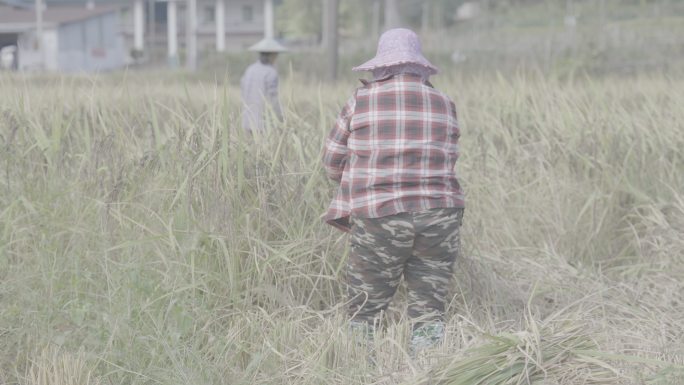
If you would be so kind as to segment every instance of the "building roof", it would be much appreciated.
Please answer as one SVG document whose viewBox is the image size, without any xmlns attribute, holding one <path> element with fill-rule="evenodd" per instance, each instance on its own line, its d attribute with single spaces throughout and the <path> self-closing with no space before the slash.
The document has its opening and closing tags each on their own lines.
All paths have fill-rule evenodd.
<svg viewBox="0 0 684 385">
<path fill-rule="evenodd" d="M 48 7 L 52 6 L 73 5 L 84 5 L 90 1 L 98 6 L 108 4 L 106 5 L 116 4 L 122 6 L 128 6 L 132 4 L 131 0 L 42 0 Z M 34 0 L 0 0 L 0 4 L 6 4 L 26 8 L 33 8 L 35 3 Z M 243 0 L 243 2 L 260 4 L 264 0 Z M 274 5 L 280 5 L 284 0 L 274 0 Z M 154 0 L 157 2 L 164 2 L 168 0 Z"/>
<path fill-rule="evenodd" d="M 43 13 L 43 19 L 46 27 L 52 27 L 58 25 L 76 22 L 116 11 L 122 7 L 119 5 L 97 5 L 95 8 L 89 9 L 83 5 L 79 6 L 56 6 L 53 8 L 48 7 Z M 36 13 L 33 9 L 27 8 L 21 8 L 12 6 L 0 5 L 0 32 L 19 32 L 35 28 Z"/>
<path fill-rule="evenodd" d="M 71 5 L 84 5 L 90 1 L 88 0 L 43 0 L 43 3 L 47 5 L 48 7 L 52 6 Z M 35 5 L 35 0 L 0 0 L 0 4 L 4 3 L 5 4 L 25 8 L 33 8 Z M 91 0 L 92 3 L 99 4 L 125 4 L 129 2 L 125 0 Z"/>
</svg>

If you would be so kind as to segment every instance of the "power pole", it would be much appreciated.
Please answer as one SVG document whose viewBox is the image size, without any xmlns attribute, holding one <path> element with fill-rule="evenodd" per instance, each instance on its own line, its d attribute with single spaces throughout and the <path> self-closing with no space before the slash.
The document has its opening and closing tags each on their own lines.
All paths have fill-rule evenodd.
<svg viewBox="0 0 684 385">
<path fill-rule="evenodd" d="M 36 14 L 36 38 L 37 48 L 39 52 L 40 62 L 40 69 L 42 70 L 46 68 L 45 63 L 43 31 L 43 0 L 36 0 L 35 4 Z"/>
<path fill-rule="evenodd" d="M 385 30 L 401 27 L 401 20 L 398 8 L 397 0 L 385 0 Z"/>
<path fill-rule="evenodd" d="M 327 29 L 326 35 L 328 40 L 326 44 L 328 55 L 328 78 L 331 80 L 337 80 L 338 64 L 338 22 L 339 0 L 324 0 L 328 2 L 327 7 L 327 21 L 326 25 Z"/>
<path fill-rule="evenodd" d="M 186 29 L 187 27 L 186 36 L 186 68 L 190 71 L 195 71 L 197 68 L 197 11 L 196 0 L 187 0 L 187 11 L 186 18 L 187 16 Z"/>
<path fill-rule="evenodd" d="M 428 31 L 429 29 L 430 9 L 430 2 L 428 1 L 424 1 L 422 5 L 421 20 L 421 32 L 424 36 Z"/>
<path fill-rule="evenodd" d="M 221 53 L 225 51 L 225 0 L 216 0 L 215 7 L 215 16 L 216 38 L 216 51 Z"/>
<path fill-rule="evenodd" d="M 274 4 L 273 0 L 265 0 L 264 6 L 265 36 L 267 38 L 274 38 L 275 34 L 274 23 L 275 25 L 274 16 Z"/>
<path fill-rule="evenodd" d="M 328 23 L 329 19 L 329 10 L 328 12 L 329 5 L 329 1 L 325 0 L 322 1 L 321 24 L 321 39 L 320 44 L 322 50 L 327 50 L 327 46 L 329 39 L 328 35 L 329 29 Z"/>
<path fill-rule="evenodd" d="M 178 50 L 177 27 L 177 7 L 176 0 L 167 0 L 167 41 L 168 61 L 170 68 L 176 68 L 178 65 Z"/>
<path fill-rule="evenodd" d="M 155 2 L 148 2 L 147 5 L 147 12 L 148 34 L 148 41 L 146 46 L 148 46 L 148 50 L 150 57 L 154 57 L 155 52 L 156 40 L 156 8 Z"/>
<path fill-rule="evenodd" d="M 372 9 L 371 37 L 370 45 L 371 47 L 375 45 L 375 41 L 379 37 L 380 31 L 380 21 L 381 23 L 380 17 L 381 5 L 380 0 L 373 0 Z"/>
<path fill-rule="evenodd" d="M 134 47 L 135 59 L 137 60 L 141 58 L 144 48 L 144 31 L 145 25 L 144 7 L 143 0 L 134 0 L 133 10 L 134 32 Z"/>
</svg>

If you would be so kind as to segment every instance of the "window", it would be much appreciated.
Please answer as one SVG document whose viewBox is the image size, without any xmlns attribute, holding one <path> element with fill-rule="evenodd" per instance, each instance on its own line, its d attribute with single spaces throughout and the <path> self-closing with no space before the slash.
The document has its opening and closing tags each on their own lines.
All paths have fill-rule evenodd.
<svg viewBox="0 0 684 385">
<path fill-rule="evenodd" d="M 244 5 L 242 8 L 242 18 L 244 22 L 251 22 L 254 20 L 253 7 L 254 6 L 248 5 Z"/>
<path fill-rule="evenodd" d="M 168 6 L 166 2 L 156 2 L 154 5 L 154 20 L 156 24 L 161 25 L 166 24 L 167 22 L 168 16 L 167 14 Z"/>
<path fill-rule="evenodd" d="M 216 13 L 215 10 L 215 6 L 211 5 L 208 5 L 203 8 L 203 19 L 204 23 L 206 23 L 211 24 L 215 22 L 215 17 Z"/>
</svg>

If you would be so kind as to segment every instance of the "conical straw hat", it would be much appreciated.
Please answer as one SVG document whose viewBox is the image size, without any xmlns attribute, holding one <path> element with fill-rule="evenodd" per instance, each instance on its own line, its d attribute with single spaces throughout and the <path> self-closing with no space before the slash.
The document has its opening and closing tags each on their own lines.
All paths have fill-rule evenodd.
<svg viewBox="0 0 684 385">
<path fill-rule="evenodd" d="M 277 53 L 284 52 L 288 51 L 287 48 L 274 39 L 272 38 L 264 38 L 259 42 L 249 48 L 250 51 L 265 53 Z"/>
</svg>

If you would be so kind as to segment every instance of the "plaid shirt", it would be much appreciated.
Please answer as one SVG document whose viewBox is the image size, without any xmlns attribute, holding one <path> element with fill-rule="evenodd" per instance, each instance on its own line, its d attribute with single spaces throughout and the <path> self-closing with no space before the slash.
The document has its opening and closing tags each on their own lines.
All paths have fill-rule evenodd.
<svg viewBox="0 0 684 385">
<path fill-rule="evenodd" d="M 404 212 L 416 212 L 437 208 L 464 207 L 463 193 L 454 171 L 455 163 L 459 155 L 458 142 L 460 134 L 454 104 L 447 96 L 421 81 L 419 76 L 404 74 L 368 83 L 358 89 L 345 105 L 326 141 L 323 158 L 324 166 L 329 178 L 340 183 L 336 195 L 324 217 L 325 222 L 345 231 L 350 231 L 350 216 L 366 218 L 377 218 Z"/>
</svg>

